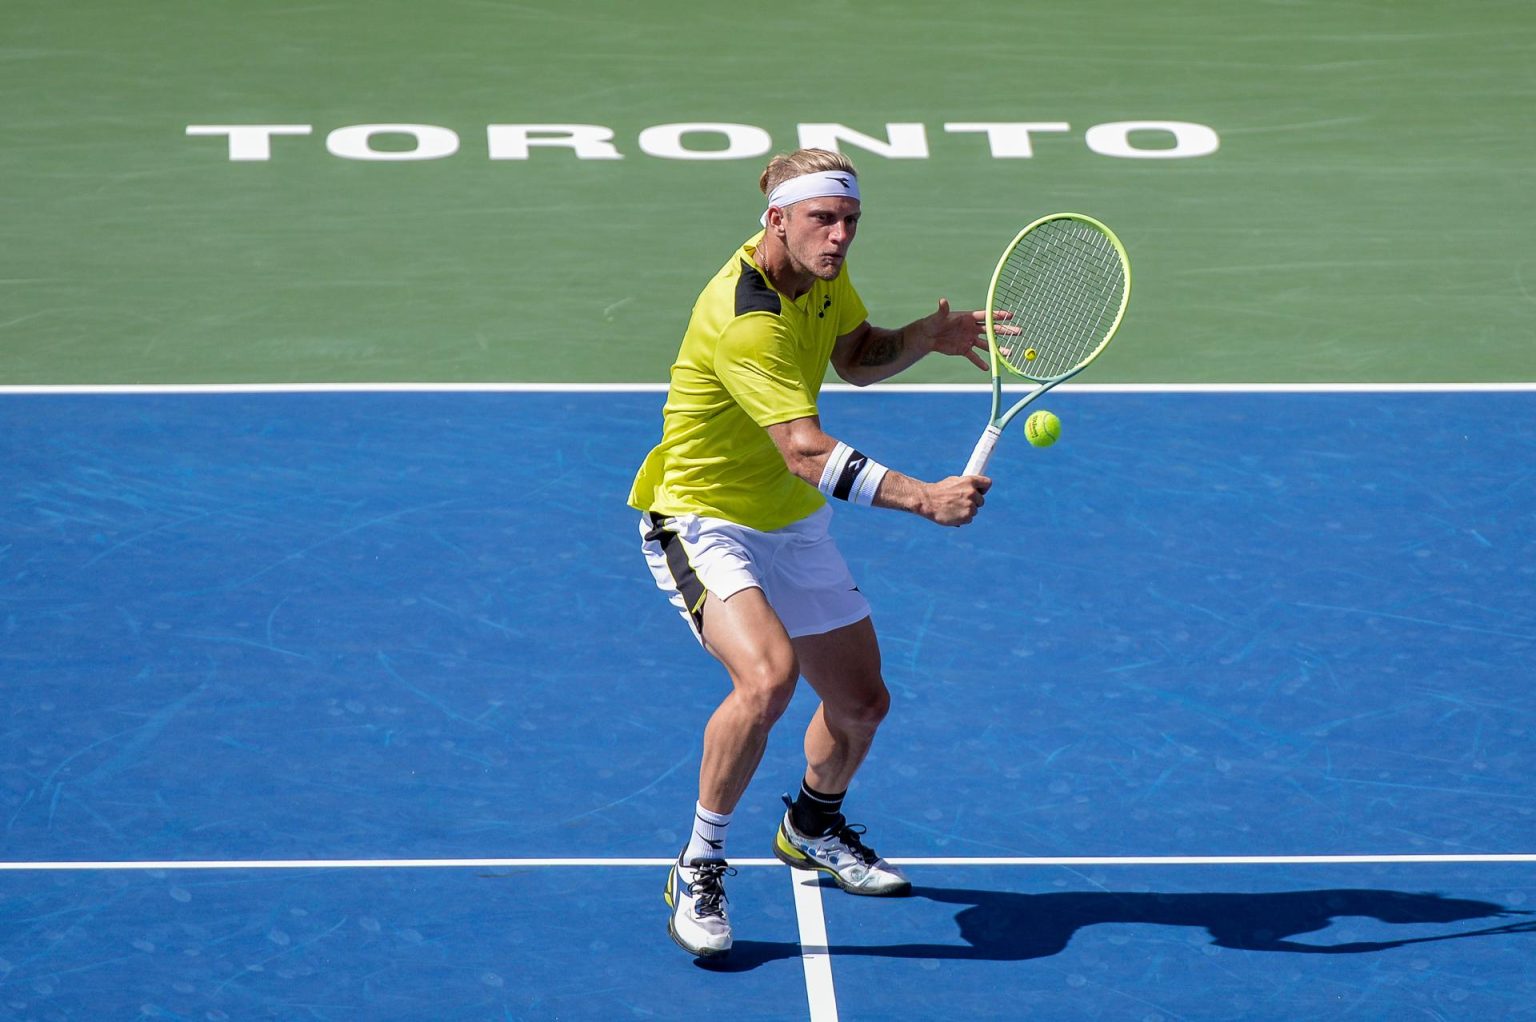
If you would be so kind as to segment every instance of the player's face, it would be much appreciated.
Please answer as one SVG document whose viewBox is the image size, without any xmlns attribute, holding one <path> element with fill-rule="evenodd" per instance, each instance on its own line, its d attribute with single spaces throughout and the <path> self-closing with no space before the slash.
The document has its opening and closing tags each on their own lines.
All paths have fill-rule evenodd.
<svg viewBox="0 0 1536 1022">
<path fill-rule="evenodd" d="M 785 209 L 786 249 L 796 269 L 809 273 L 822 280 L 832 280 L 838 275 L 846 258 L 847 251 L 855 235 L 860 215 L 860 201 L 839 196 L 804 200 Z"/>
</svg>

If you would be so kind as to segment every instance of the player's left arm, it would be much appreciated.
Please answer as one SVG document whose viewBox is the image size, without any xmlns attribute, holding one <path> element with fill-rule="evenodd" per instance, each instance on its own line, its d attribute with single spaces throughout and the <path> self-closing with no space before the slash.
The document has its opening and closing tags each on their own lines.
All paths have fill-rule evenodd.
<svg viewBox="0 0 1536 1022">
<path fill-rule="evenodd" d="M 951 311 L 947 299 L 940 298 L 936 312 L 896 329 L 881 328 L 864 321 L 835 342 L 830 361 L 839 377 L 851 384 L 863 386 L 887 379 L 908 368 L 930 353 L 964 356 L 983 371 L 989 370 L 983 311 Z"/>
</svg>

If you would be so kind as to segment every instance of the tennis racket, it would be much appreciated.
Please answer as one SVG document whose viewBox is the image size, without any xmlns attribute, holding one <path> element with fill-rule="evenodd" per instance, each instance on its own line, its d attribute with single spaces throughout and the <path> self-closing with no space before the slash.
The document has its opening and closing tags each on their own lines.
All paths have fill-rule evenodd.
<svg viewBox="0 0 1536 1022">
<path fill-rule="evenodd" d="M 967 475 L 983 474 L 1001 433 L 1022 410 L 1046 391 L 1081 372 L 1105 349 L 1121 324 L 1130 294 L 1130 264 L 1122 243 L 1106 225 L 1080 213 L 1058 213 L 1039 218 L 1018 233 L 1002 254 L 991 278 L 985 312 L 985 332 L 989 348 L 992 391 L 990 419 L 963 471 Z M 1033 390 L 1003 413 L 1003 380 L 1009 374 L 1036 384 Z"/>
</svg>

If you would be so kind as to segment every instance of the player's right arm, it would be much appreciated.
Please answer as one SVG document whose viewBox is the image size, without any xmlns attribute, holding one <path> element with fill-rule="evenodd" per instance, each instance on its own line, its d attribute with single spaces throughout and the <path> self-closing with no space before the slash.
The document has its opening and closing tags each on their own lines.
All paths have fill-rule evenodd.
<svg viewBox="0 0 1536 1022">
<path fill-rule="evenodd" d="M 886 468 L 873 498 L 872 505 L 912 512 L 941 525 L 960 526 L 972 521 L 982 505 L 992 480 L 981 476 L 952 476 L 937 482 L 929 483 Z M 814 486 L 822 489 L 829 461 L 838 450 L 840 442 L 822 430 L 818 416 L 812 415 L 765 426 L 792 473 Z"/>
</svg>

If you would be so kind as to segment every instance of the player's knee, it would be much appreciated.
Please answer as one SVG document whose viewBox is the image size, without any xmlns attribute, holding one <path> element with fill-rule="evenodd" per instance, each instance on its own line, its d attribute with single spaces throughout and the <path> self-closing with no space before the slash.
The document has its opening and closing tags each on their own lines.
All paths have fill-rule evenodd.
<svg viewBox="0 0 1536 1022">
<path fill-rule="evenodd" d="M 793 656 L 764 655 L 739 668 L 736 673 L 737 691 L 760 723 L 770 725 L 776 722 L 788 708 L 793 697 L 798 677 L 798 665 Z"/>
<path fill-rule="evenodd" d="M 884 720 L 891 708 L 891 698 L 889 690 L 882 681 L 877 692 L 871 700 L 868 711 L 875 723 L 878 724 Z"/>
<path fill-rule="evenodd" d="M 879 726 L 888 715 L 891 705 L 891 699 L 889 691 L 882 682 L 863 704 L 861 708 L 861 719 L 872 729 Z"/>
<path fill-rule="evenodd" d="M 872 734 L 880 725 L 889 713 L 891 702 L 889 689 L 881 682 L 864 689 L 849 699 L 841 700 L 835 708 L 829 706 L 827 712 L 837 718 L 837 723 L 844 729 Z"/>
<path fill-rule="evenodd" d="M 758 726 L 769 728 L 776 724 L 789 707 L 793 693 L 793 685 L 783 688 L 757 689 L 745 696 L 746 705 Z"/>
</svg>

